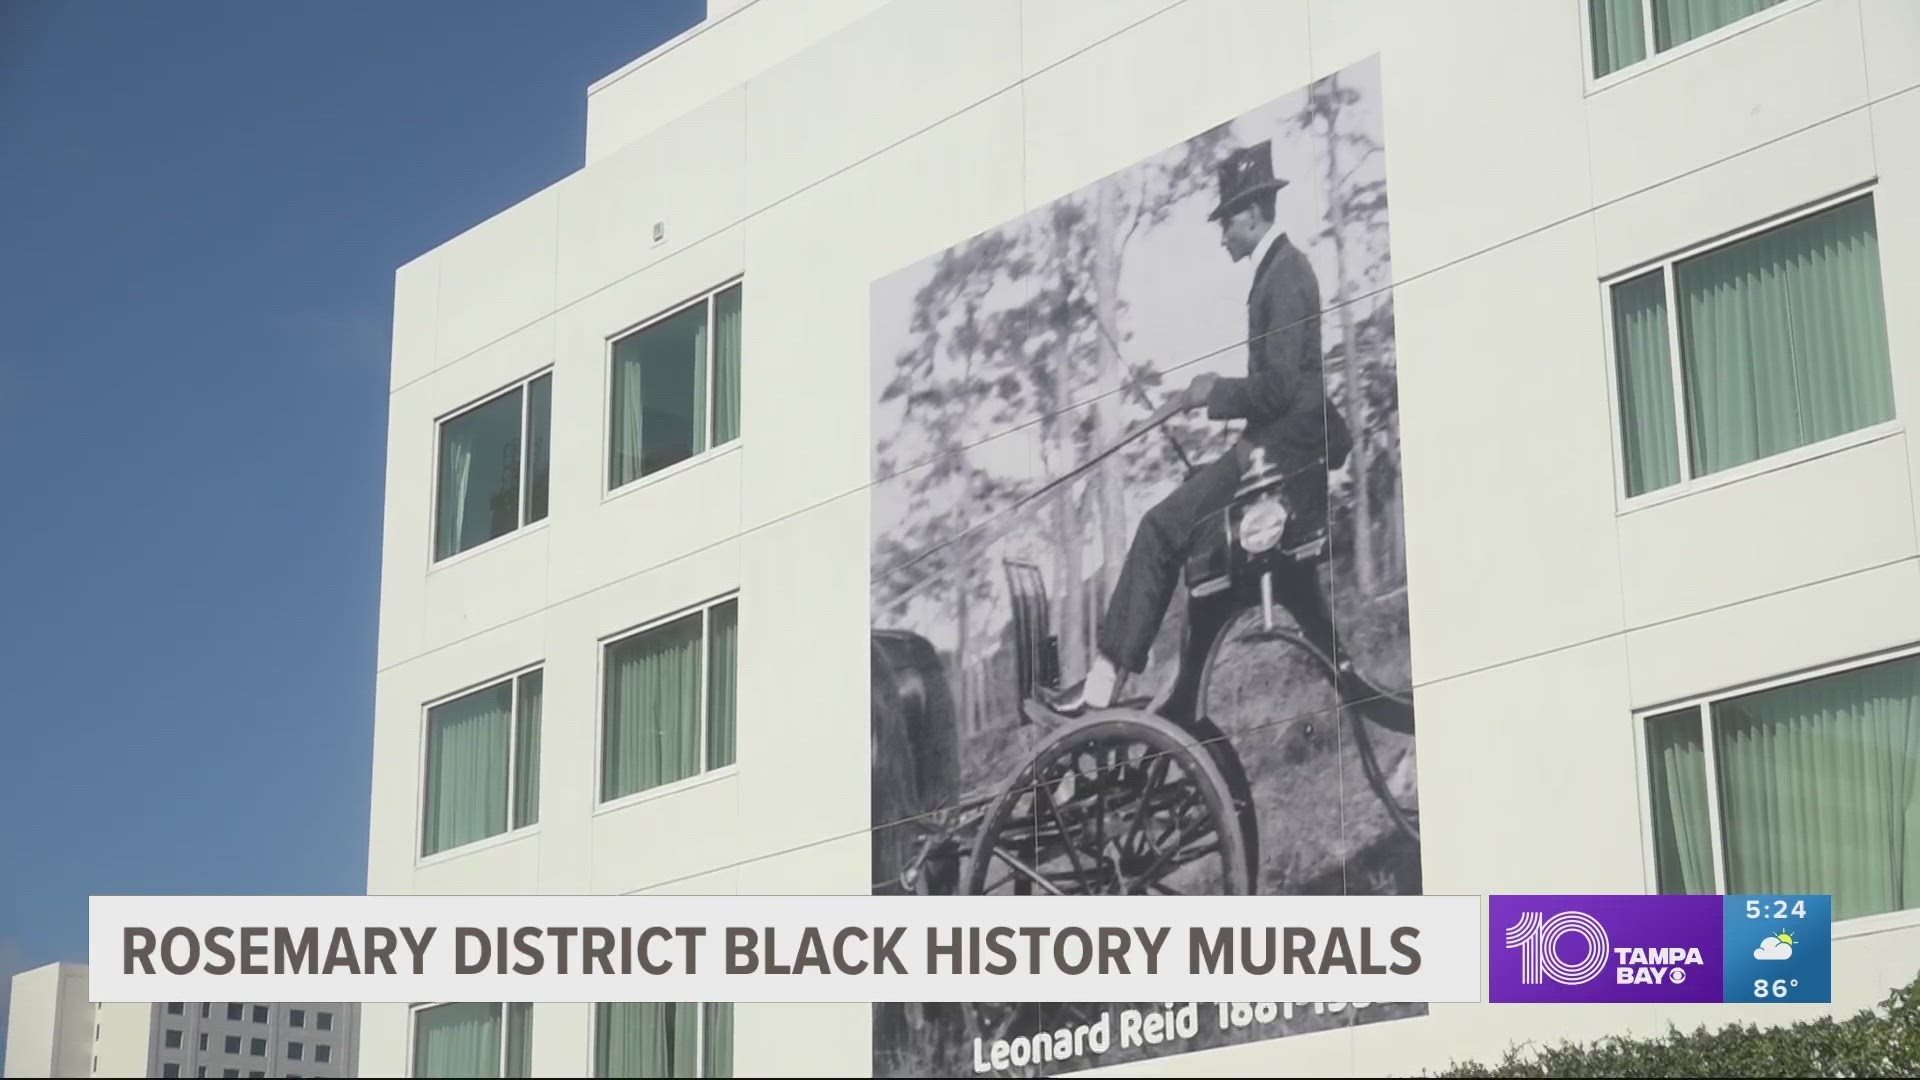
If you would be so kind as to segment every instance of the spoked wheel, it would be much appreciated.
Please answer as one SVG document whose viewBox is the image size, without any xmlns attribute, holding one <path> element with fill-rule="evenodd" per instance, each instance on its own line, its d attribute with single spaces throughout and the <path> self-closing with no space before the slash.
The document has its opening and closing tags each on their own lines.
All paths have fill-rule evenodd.
<svg viewBox="0 0 1920 1080">
<path fill-rule="evenodd" d="M 1382 762 L 1383 743 L 1412 737 L 1413 723 L 1411 700 L 1405 695 L 1384 691 L 1353 670 L 1338 672 L 1332 658 L 1313 646 L 1282 613 L 1268 629 L 1257 605 L 1247 606 L 1228 618 L 1214 637 L 1207 656 L 1198 697 L 1198 712 L 1242 741 L 1287 741 L 1303 748 L 1315 729 L 1337 722 L 1344 733 L 1329 749 L 1335 762 L 1346 760 L 1342 752 L 1350 747 L 1361 775 L 1394 829 L 1415 842 L 1419 837 L 1419 812 L 1413 796 L 1395 793 Z M 1305 756 L 1313 751 L 1299 748 L 1290 755 Z"/>
<path fill-rule="evenodd" d="M 1182 728 L 1159 716 L 1132 709 L 1108 709 L 1079 719 L 1042 746 L 991 807 L 974 844 L 966 891 L 973 895 L 1044 893 L 1064 895 L 1191 894 L 1245 894 L 1251 891 L 1252 875 L 1227 782 L 1210 753 Z"/>
<path fill-rule="evenodd" d="M 1248 894 L 1252 890 L 1253 870 L 1228 783 L 1211 753 L 1184 729 L 1158 715 L 1131 709 L 1108 709 L 1077 719 L 1040 747 L 988 810 L 969 861 L 966 893 L 976 895 Z M 973 1004 L 968 1010 L 976 1035 L 986 1041 L 1089 1022 L 1108 1007 L 1103 1004 L 1022 1004 Z"/>
</svg>

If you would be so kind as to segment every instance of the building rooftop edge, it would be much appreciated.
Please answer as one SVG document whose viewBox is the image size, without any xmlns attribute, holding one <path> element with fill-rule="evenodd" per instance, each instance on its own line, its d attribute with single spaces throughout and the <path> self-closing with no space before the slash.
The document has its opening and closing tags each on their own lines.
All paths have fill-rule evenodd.
<svg viewBox="0 0 1920 1080">
<path fill-rule="evenodd" d="M 738 6 L 716 17 L 710 16 L 651 50 L 592 83 L 586 92 L 589 98 L 623 79 L 664 55 L 688 43 L 714 28 L 758 5 L 762 0 L 746 0 Z"/>
</svg>

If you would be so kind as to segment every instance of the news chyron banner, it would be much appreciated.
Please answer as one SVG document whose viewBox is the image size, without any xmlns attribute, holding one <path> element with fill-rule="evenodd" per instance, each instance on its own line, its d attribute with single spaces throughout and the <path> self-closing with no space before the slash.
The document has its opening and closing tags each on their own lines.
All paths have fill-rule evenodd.
<svg viewBox="0 0 1920 1080">
<path fill-rule="evenodd" d="M 1621 895 L 1557 896 L 1495 895 L 1489 903 L 1489 1000 L 1493 1002 L 1582 1003 L 1826 1003 L 1831 1001 L 1831 896 L 1822 895 Z"/>
<path fill-rule="evenodd" d="M 1231 897 L 1000 898 L 829 896 L 607 896 L 131 897 L 91 898 L 90 989 L 94 1001 L 249 1000 L 616 1002 L 918 1002 L 1230 999 L 1288 1001 L 1476 1001 L 1481 997 L 1482 901 L 1476 897 L 1287 898 Z M 1165 1018 L 1157 1006 L 1083 1030 L 1080 1039 L 1111 1038 L 1115 1046 L 1168 1042 L 1192 1023 L 1189 1010 Z M 1036 1048 L 983 1045 L 987 1058 L 1024 1058 Z M 1224 1024 L 1252 1022 L 1227 1009 Z"/>
</svg>

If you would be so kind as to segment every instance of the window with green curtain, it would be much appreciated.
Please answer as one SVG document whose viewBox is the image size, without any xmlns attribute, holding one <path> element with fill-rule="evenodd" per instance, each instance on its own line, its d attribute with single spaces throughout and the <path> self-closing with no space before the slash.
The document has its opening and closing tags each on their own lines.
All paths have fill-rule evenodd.
<svg viewBox="0 0 1920 1080">
<path fill-rule="evenodd" d="M 459 1077 L 496 1078 L 502 1075 L 500 1066 L 501 1008 L 498 1003 L 454 1003 L 419 1010 L 414 1015 L 413 1077 Z"/>
<path fill-rule="evenodd" d="M 1595 78 L 1600 77 L 1646 58 L 1647 47 L 1643 0 L 1589 0 L 1589 23 Z"/>
<path fill-rule="evenodd" d="M 1712 705 L 1722 836 L 1726 847 L 1727 893 L 1832 893 L 1836 920 L 1920 906 L 1920 657 L 1907 657 L 1717 702 Z"/>
<path fill-rule="evenodd" d="M 730 1003 L 709 1003 L 704 1006 L 702 1039 L 703 1075 L 712 1078 L 733 1078 L 733 1022 L 734 1006 Z"/>
<path fill-rule="evenodd" d="M 598 1003 L 595 1036 L 595 1076 L 614 1078 L 700 1077 L 699 1004 L 650 1002 L 646 1003 Z"/>
<path fill-rule="evenodd" d="M 507 1007 L 507 1027 L 505 1049 L 505 1059 L 502 1075 L 508 1078 L 527 1078 L 533 1075 L 531 1066 L 532 1018 L 532 1003 L 510 1003 Z"/>
<path fill-rule="evenodd" d="M 1612 286 L 1613 341 L 1619 397 L 1623 460 L 1627 495 L 1631 496 L 1673 485 L 1681 480 L 1673 394 L 1665 273 L 1660 269 Z"/>
<path fill-rule="evenodd" d="M 1589 36 L 1591 40 L 1595 78 L 1602 77 L 1647 58 L 1650 41 L 1654 53 L 1664 52 L 1776 5 L 1785 0 L 1588 0 Z"/>
<path fill-rule="evenodd" d="M 1774 6 L 1784 0 L 1652 0 L 1652 18 L 1656 51 L 1664 51 Z"/>
<path fill-rule="evenodd" d="M 435 559 L 445 558 L 511 532 L 519 526 L 520 441 L 523 409 L 521 390 L 516 389 L 440 424 L 435 531 Z"/>
<path fill-rule="evenodd" d="M 1695 475 L 1708 474 L 1892 419 L 1894 412 L 1873 202 L 1866 195 L 1677 264 L 1675 285 L 1692 470 Z"/>
<path fill-rule="evenodd" d="M 695 775 L 701 770 L 702 643 L 704 634 L 704 612 L 697 612 L 613 644 L 607 648 L 604 696 L 602 801 L 613 799 Z"/>
<path fill-rule="evenodd" d="M 730 600 L 711 608 L 709 615 L 709 646 L 705 768 L 714 769 L 735 763 L 736 752 L 738 600 Z"/>
<path fill-rule="evenodd" d="M 539 783 L 541 718 L 543 691 L 543 671 L 534 671 L 520 677 L 516 709 L 513 799 L 513 828 L 521 828 L 539 821 Z"/>
<path fill-rule="evenodd" d="M 1658 892 L 1665 894 L 1712 893 L 1716 891 L 1704 742 L 1699 708 L 1693 707 L 1649 718 L 1646 731 L 1652 827 Z"/>
<path fill-rule="evenodd" d="M 616 488 L 703 452 L 708 447 L 707 360 L 710 315 L 708 302 L 703 300 L 617 341 L 613 350 L 609 488 Z"/>
<path fill-rule="evenodd" d="M 714 332 L 713 415 L 713 445 L 722 445 L 740 437 L 741 419 L 742 286 L 737 284 L 719 293 L 715 300 Z"/>
<path fill-rule="evenodd" d="M 550 457 L 552 377 L 548 375 L 534 380 L 528 387 L 529 402 L 527 420 L 528 432 L 527 463 L 528 479 L 525 492 L 526 507 L 523 521 L 530 523 L 546 519 L 549 507 L 549 467 Z"/>
<path fill-rule="evenodd" d="M 508 815 L 508 744 L 513 705 L 513 684 L 509 680 L 434 707 L 428 711 L 425 782 L 422 821 L 422 855 L 430 855 L 506 831 Z"/>
</svg>

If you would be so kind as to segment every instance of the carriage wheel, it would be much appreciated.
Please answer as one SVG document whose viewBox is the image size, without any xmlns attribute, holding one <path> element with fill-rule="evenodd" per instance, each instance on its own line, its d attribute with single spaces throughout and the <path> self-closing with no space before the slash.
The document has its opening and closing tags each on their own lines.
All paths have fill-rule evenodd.
<svg viewBox="0 0 1920 1080">
<path fill-rule="evenodd" d="M 1091 714 L 1067 726 L 1037 750 L 988 811 L 974 844 L 965 891 L 971 895 L 1249 894 L 1252 890 L 1253 870 L 1228 782 L 1208 749 L 1180 727 L 1158 715 L 1129 709 L 1110 709 Z M 1105 1004 L 972 1004 L 968 1011 L 975 1035 L 986 1040 L 1093 1021 Z"/>
<path fill-rule="evenodd" d="M 1420 839 L 1418 803 L 1403 803 L 1388 786 L 1369 723 L 1397 734 L 1410 735 L 1413 731 L 1411 700 L 1380 689 L 1349 671 L 1347 692 L 1342 694 L 1333 660 L 1307 641 L 1289 621 L 1266 630 L 1258 607 L 1250 605 L 1226 620 L 1213 639 L 1203 670 L 1197 705 L 1198 714 L 1233 731 L 1280 722 L 1304 722 L 1310 726 L 1318 719 L 1334 715 L 1335 708 L 1350 732 L 1363 777 L 1396 828 L 1413 841 Z M 1222 679 L 1223 665 L 1243 665 L 1260 671 L 1256 683 L 1261 701 L 1249 701 L 1231 679 Z M 1293 715 L 1275 718 L 1259 715 L 1276 692 Z M 1347 698 L 1364 693 L 1366 699 L 1348 705 Z M 1256 657 L 1246 657 L 1249 649 L 1259 651 Z"/>
</svg>

